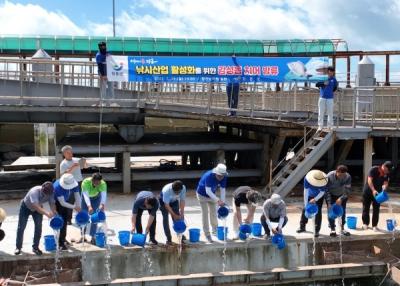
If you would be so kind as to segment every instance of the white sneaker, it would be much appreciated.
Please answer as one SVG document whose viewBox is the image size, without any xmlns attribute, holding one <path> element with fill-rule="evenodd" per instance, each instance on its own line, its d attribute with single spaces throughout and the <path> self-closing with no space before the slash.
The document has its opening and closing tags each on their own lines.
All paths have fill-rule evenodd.
<svg viewBox="0 0 400 286">
<path fill-rule="evenodd" d="M 374 228 L 373 226 L 373 230 L 374 232 L 378 232 L 381 230 L 379 228 L 375 226 Z"/>
<path fill-rule="evenodd" d="M 362 227 L 363 230 L 368 230 L 368 225 L 365 225 L 365 223 Z"/>
</svg>

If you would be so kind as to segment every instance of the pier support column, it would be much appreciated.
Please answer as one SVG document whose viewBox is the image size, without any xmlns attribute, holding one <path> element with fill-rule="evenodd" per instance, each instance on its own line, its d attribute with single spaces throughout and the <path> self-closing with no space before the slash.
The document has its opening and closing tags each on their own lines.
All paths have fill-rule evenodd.
<svg viewBox="0 0 400 286">
<path fill-rule="evenodd" d="M 394 168 L 397 168 L 398 164 L 398 139 L 397 137 L 393 137 L 392 140 L 392 156 L 391 160 L 393 164 Z"/>
<path fill-rule="evenodd" d="M 347 141 L 343 141 L 339 149 L 338 153 L 338 157 L 335 163 L 336 166 L 344 163 L 342 162 L 345 161 L 350 151 L 353 144 L 354 140 L 345 140 Z"/>
<path fill-rule="evenodd" d="M 363 183 L 365 183 L 367 178 L 369 169 L 372 167 L 372 161 L 373 143 L 373 139 L 372 137 L 364 140 L 364 156 L 363 177 Z"/>
<path fill-rule="evenodd" d="M 123 193 L 126 194 L 130 193 L 131 191 L 131 169 L 130 152 L 123 152 L 123 166 L 122 171 L 123 189 Z"/>
<path fill-rule="evenodd" d="M 276 137 L 273 144 L 271 152 L 271 157 L 273 165 L 274 167 L 277 164 L 280 158 L 279 157 L 283 147 L 286 137 L 287 136 L 282 136 L 280 135 Z"/>
<path fill-rule="evenodd" d="M 219 163 L 226 164 L 225 157 L 225 151 L 221 149 L 219 151 L 218 149 L 216 153 L 216 157 L 217 163 Z"/>
<path fill-rule="evenodd" d="M 60 170 L 60 163 L 61 163 L 63 159 L 63 155 L 59 152 L 56 152 L 55 157 L 55 161 L 56 177 L 57 179 L 60 178 L 61 175 Z"/>
<path fill-rule="evenodd" d="M 334 166 L 334 146 L 332 146 L 332 147 L 328 149 L 327 156 L 328 154 L 327 166 L 328 170 L 333 170 Z"/>
<path fill-rule="evenodd" d="M 270 153 L 270 136 L 269 134 L 265 134 L 264 136 L 263 134 L 263 147 L 262 152 L 261 169 L 262 171 L 261 184 L 266 184 L 269 182 L 270 174 L 270 158 L 271 160 Z"/>
</svg>

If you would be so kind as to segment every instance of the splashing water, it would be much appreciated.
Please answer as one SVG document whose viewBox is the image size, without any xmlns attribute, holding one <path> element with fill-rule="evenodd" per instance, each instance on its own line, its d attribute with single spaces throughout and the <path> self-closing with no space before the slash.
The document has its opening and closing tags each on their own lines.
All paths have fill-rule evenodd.
<svg viewBox="0 0 400 286">
<path fill-rule="evenodd" d="M 343 251 L 342 242 L 342 238 L 344 227 L 344 225 L 342 223 L 342 219 L 343 218 L 339 217 L 337 219 L 337 225 L 341 226 L 340 227 L 339 238 L 339 243 L 340 259 L 340 263 L 343 264 Z M 345 286 L 345 280 L 343 275 L 342 278 L 342 286 Z"/>
<path fill-rule="evenodd" d="M 151 259 L 150 255 L 146 249 L 147 248 L 143 247 L 143 256 L 144 260 L 143 267 L 143 274 L 148 275 L 152 275 L 154 274 L 153 263 L 152 259 Z"/>
<path fill-rule="evenodd" d="M 389 202 L 388 201 L 389 215 L 389 219 L 392 219 L 394 227 L 393 231 L 391 231 L 392 235 L 392 244 L 395 240 L 396 224 L 395 218 L 393 214 L 392 204 Z"/>
<path fill-rule="evenodd" d="M 182 246 L 183 248 L 182 243 L 182 234 L 178 234 L 178 250 L 177 248 L 178 252 L 178 273 L 180 273 L 182 268 Z"/>
<path fill-rule="evenodd" d="M 227 235 L 226 226 L 227 222 L 225 217 L 223 220 L 223 225 L 224 241 L 223 258 L 222 268 L 222 272 L 225 272 L 226 268 L 226 262 L 227 258 L 226 254 L 227 244 Z"/>
<path fill-rule="evenodd" d="M 110 244 L 108 238 L 108 229 L 107 224 L 106 222 L 102 222 L 99 227 L 105 235 L 105 263 L 106 275 L 106 279 L 107 281 L 111 281 L 111 249 Z"/>
<path fill-rule="evenodd" d="M 60 255 L 59 242 L 60 230 L 54 230 L 54 234 L 56 245 L 56 250 L 54 258 L 54 278 L 57 283 L 58 272 L 62 270 L 62 268 L 60 265 Z"/>
<path fill-rule="evenodd" d="M 316 230 L 315 215 L 312 219 L 313 229 L 313 248 L 312 252 L 313 260 L 313 265 L 316 265 L 316 238 L 315 233 L 316 235 Z"/>
<path fill-rule="evenodd" d="M 85 234 L 85 227 L 83 226 L 81 226 L 81 231 L 82 247 L 83 249 L 81 258 L 82 272 L 83 273 L 85 273 L 86 262 L 87 258 L 86 253 Z"/>
</svg>

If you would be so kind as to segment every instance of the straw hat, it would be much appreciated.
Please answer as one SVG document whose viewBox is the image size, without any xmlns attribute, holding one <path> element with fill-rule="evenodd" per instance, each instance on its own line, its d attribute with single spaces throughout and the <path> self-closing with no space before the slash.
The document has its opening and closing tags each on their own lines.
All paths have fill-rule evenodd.
<svg viewBox="0 0 400 286">
<path fill-rule="evenodd" d="M 72 174 L 64 174 L 60 179 L 60 184 L 63 189 L 70 190 L 78 186 L 78 184 L 76 180 L 74 178 Z"/>
<path fill-rule="evenodd" d="M 0 208 L 0 223 L 4 221 L 6 217 L 6 213 L 4 209 Z"/>
<path fill-rule="evenodd" d="M 328 182 L 327 175 L 323 172 L 319 170 L 310 170 L 306 175 L 306 177 L 305 177 L 309 184 L 310 184 L 315 187 L 322 187 L 326 186 Z"/>
<path fill-rule="evenodd" d="M 277 205 L 281 202 L 281 196 L 278 194 L 272 194 L 271 199 L 270 197 L 272 204 Z"/>
<path fill-rule="evenodd" d="M 218 164 L 213 170 L 213 174 L 214 172 L 215 174 L 224 176 L 228 174 L 227 172 L 227 168 L 225 164 L 220 164 L 222 163 Z"/>
</svg>

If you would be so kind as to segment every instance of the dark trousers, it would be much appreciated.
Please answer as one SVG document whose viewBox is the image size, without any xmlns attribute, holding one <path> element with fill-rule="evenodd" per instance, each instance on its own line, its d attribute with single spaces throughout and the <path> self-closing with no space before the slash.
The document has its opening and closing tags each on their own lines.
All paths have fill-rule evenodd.
<svg viewBox="0 0 400 286">
<path fill-rule="evenodd" d="M 141 220 L 142 219 L 143 209 L 138 209 L 137 215 L 136 218 L 136 229 L 137 233 L 141 233 L 143 232 Z M 154 216 L 154 219 L 149 231 L 150 231 L 150 240 L 155 240 L 156 222 L 156 216 Z M 148 210 L 149 216 L 152 210 Z"/>
<path fill-rule="evenodd" d="M 321 227 L 322 215 L 322 206 L 324 201 L 323 197 L 316 202 L 316 203 L 318 207 L 318 212 L 315 217 L 315 232 L 318 233 L 319 233 Z M 305 215 L 305 208 L 303 208 L 300 223 L 300 228 L 306 229 L 305 228 L 306 224 L 308 223 L 308 219 Z M 309 201 L 314 198 L 313 197 L 309 197 L 308 201 Z"/>
<path fill-rule="evenodd" d="M 269 237 L 270 235 L 270 230 L 267 223 L 266 222 L 266 218 L 264 214 L 263 213 L 260 220 L 265 232 Z M 273 222 L 278 223 L 280 219 L 280 217 L 275 217 L 277 218 L 270 218 L 270 221 Z M 285 226 L 288 221 L 288 220 L 287 216 L 284 217 L 284 221 L 282 227 L 283 228 Z"/>
<path fill-rule="evenodd" d="M 73 209 L 68 209 L 68 212 L 67 221 L 71 223 L 73 214 Z M 68 198 L 67 202 L 71 204 L 74 204 L 75 202 L 75 197 L 76 196 L 72 195 Z M 78 182 L 79 186 L 81 183 L 82 182 Z M 81 189 L 79 191 L 81 196 Z"/>
<path fill-rule="evenodd" d="M 22 202 L 20 207 L 19 214 L 17 233 L 16 247 L 17 249 L 21 249 L 22 248 L 24 232 L 30 215 L 32 216 L 34 223 L 35 227 L 34 234 L 33 243 L 32 247 L 36 249 L 39 247 L 40 238 L 41 238 L 42 229 L 42 225 L 43 215 L 36 211 L 32 211 L 26 206 L 24 202 Z"/>
<path fill-rule="evenodd" d="M 343 199 L 341 205 L 343 209 L 342 222 L 342 226 L 344 226 L 346 222 L 346 210 L 347 198 L 345 199 Z M 330 196 L 330 200 L 329 202 L 327 197 L 328 210 L 329 210 L 329 206 L 331 206 L 336 203 L 336 200 L 341 197 L 339 196 L 332 195 Z M 329 218 L 329 214 L 328 217 L 329 225 L 332 231 L 336 230 L 335 229 L 335 219 L 333 219 Z"/>
<path fill-rule="evenodd" d="M 364 225 L 369 225 L 370 221 L 370 210 L 371 202 L 373 207 L 372 222 L 372 227 L 378 226 L 377 225 L 379 220 L 380 204 L 376 202 L 375 198 L 372 194 L 372 192 L 368 191 L 369 192 L 364 191 L 363 196 L 363 203 L 362 220 Z"/>
<path fill-rule="evenodd" d="M 233 109 L 237 109 L 238 104 L 239 92 L 239 85 L 227 85 L 226 88 L 228 100 L 228 104 L 229 108 Z"/>
<path fill-rule="evenodd" d="M 163 226 L 164 232 L 166 236 L 168 242 L 172 242 L 172 238 L 169 226 L 169 213 L 165 207 L 165 203 L 160 199 L 160 209 L 162 213 L 163 219 Z M 179 206 L 179 201 L 177 200 L 168 204 L 170 205 L 170 206 L 175 214 L 180 215 Z"/>
<path fill-rule="evenodd" d="M 97 211 L 100 205 L 101 201 L 101 196 L 100 194 L 95 197 L 90 197 L 90 200 L 91 206 L 95 212 L 96 211 Z M 96 233 L 97 229 L 97 223 L 91 223 L 90 226 L 90 230 L 89 232 L 90 236 L 94 237 Z M 82 198 L 82 210 L 88 212 L 88 207 L 83 197 Z M 86 233 L 86 229 L 85 227 L 85 231 Z"/>
<path fill-rule="evenodd" d="M 64 223 L 61 229 L 60 228 L 59 241 L 59 246 L 61 246 L 65 244 L 66 238 L 67 226 L 67 222 L 66 224 L 69 214 L 69 210 L 71 209 L 62 206 L 59 202 L 60 201 L 56 200 L 56 209 L 58 214 L 63 218 L 64 222 Z"/>
</svg>

